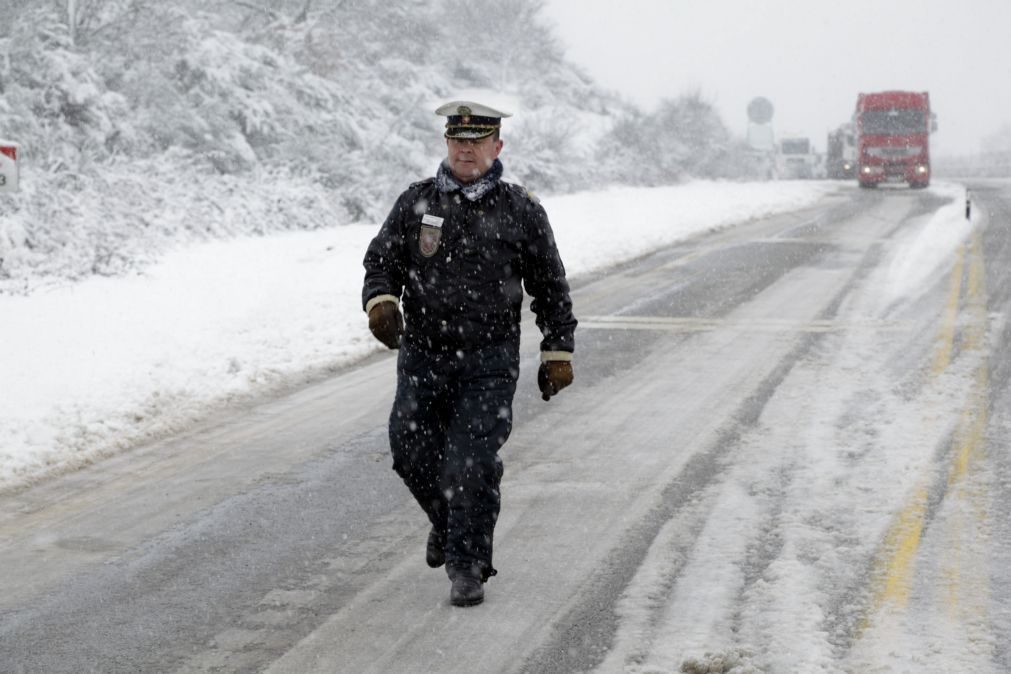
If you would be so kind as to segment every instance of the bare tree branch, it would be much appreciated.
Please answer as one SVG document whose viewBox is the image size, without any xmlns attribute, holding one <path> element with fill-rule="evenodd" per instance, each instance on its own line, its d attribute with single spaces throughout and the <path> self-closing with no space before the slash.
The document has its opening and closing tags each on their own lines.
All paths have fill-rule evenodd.
<svg viewBox="0 0 1011 674">
<path fill-rule="evenodd" d="M 305 4 L 302 9 L 298 14 L 295 19 L 296 24 L 304 23 L 308 18 L 308 14 L 311 8 L 312 0 L 306 0 Z"/>
</svg>

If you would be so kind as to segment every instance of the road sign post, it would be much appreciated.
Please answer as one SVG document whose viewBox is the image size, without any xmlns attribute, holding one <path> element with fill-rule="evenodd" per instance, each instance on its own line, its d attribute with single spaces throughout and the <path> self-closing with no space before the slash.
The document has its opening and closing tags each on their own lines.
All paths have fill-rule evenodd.
<svg viewBox="0 0 1011 674">
<path fill-rule="evenodd" d="M 11 141 L 0 140 L 0 193 L 15 192 L 18 190 L 18 144 Z"/>
</svg>

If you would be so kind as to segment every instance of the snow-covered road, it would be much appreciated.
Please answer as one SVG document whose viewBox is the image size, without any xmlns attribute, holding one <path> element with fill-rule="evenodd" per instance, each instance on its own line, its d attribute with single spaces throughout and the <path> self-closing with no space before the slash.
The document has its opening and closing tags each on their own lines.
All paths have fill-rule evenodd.
<svg viewBox="0 0 1011 674">
<path fill-rule="evenodd" d="M 5 393 L 0 399 L 0 491 L 25 485 L 46 476 L 71 471 L 141 444 L 183 430 L 213 410 L 275 395 L 326 376 L 383 348 L 370 336 L 361 307 L 364 250 L 379 228 L 377 223 L 185 246 L 140 274 L 126 278 L 96 278 L 80 283 L 51 286 L 26 297 L 0 295 L 0 377 Z M 545 200 L 570 275 L 590 273 L 700 232 L 807 205 L 837 186 L 831 183 L 695 183 L 665 188 L 618 188 Z"/>
<path fill-rule="evenodd" d="M 210 671 L 555 672 L 1005 671 L 1011 667 L 1010 462 L 1005 455 L 1008 436 L 1011 190 L 1006 184 L 981 185 L 974 221 L 963 220 L 960 187 L 944 186 L 927 191 L 828 189 L 818 205 L 679 238 L 677 244 L 608 272 L 582 275 L 573 294 L 580 323 L 575 386 L 546 405 L 535 396 L 531 362 L 524 361 L 514 433 L 504 451 L 506 472 L 493 578 L 485 605 L 462 611 L 448 606 L 446 578 L 423 565 L 424 522 L 387 464 L 384 427 L 393 384 L 392 359 L 383 353 L 335 377 L 241 414 L 218 417 L 178 437 L 122 454 L 95 467 L 3 499 L 0 554 L 8 585 L 0 599 L 0 648 L 19 671 L 68 669 Z M 527 325 L 525 354 L 534 357 L 536 334 Z"/>
</svg>

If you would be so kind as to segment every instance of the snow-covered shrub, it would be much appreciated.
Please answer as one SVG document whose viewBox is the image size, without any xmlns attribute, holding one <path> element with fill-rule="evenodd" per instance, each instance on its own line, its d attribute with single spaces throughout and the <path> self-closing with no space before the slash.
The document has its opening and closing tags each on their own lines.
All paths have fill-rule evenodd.
<svg viewBox="0 0 1011 674">
<path fill-rule="evenodd" d="M 54 173 L 45 180 L 25 180 L 15 209 L 0 209 L 0 292 L 22 292 L 43 284 L 95 275 L 115 275 L 139 270 L 171 248 L 195 241 L 254 235 L 287 229 L 315 229 L 348 222 L 351 216 L 340 206 L 339 193 L 327 189 L 314 178 L 294 175 L 287 169 L 258 169 L 242 175 L 220 175 L 197 157 L 178 151 L 164 157 L 110 164 L 95 174 Z"/>
<path fill-rule="evenodd" d="M 654 186 L 682 181 L 688 178 L 712 178 L 725 177 L 728 164 L 727 157 L 733 143 L 730 135 L 714 107 L 697 93 L 688 93 L 677 98 L 662 101 L 655 112 L 648 115 L 638 111 L 627 113 L 615 124 L 598 148 L 598 156 L 603 174 L 611 181 Z"/>
<path fill-rule="evenodd" d="M 581 143 L 577 123 L 570 115 L 568 110 L 552 106 L 530 111 L 521 118 L 506 136 L 507 142 L 507 167 L 512 175 L 529 189 L 537 192 L 548 193 L 565 192 L 572 188 L 576 176 L 587 159 L 580 151 L 587 146 Z"/>
<path fill-rule="evenodd" d="M 129 103 L 124 97 L 108 89 L 99 73 L 87 57 L 74 50 L 67 27 L 56 12 L 47 7 L 19 13 L 12 23 L 5 43 L 3 86 L 6 105 L 0 109 L 0 129 L 5 137 L 16 138 L 22 142 L 24 154 L 46 167 L 79 170 L 83 164 L 110 156 L 120 150 L 126 137 L 123 122 L 128 117 Z"/>
<path fill-rule="evenodd" d="M 602 89 L 568 61 L 539 15 L 545 0 L 476 0 L 471 3 L 365 0 L 328 3 L 292 0 L 239 4 L 231 0 L 79 0 L 70 4 L 49 0 L 0 1 L 7 23 L 0 23 L 0 135 L 20 142 L 21 192 L 0 198 L 0 291 L 20 291 L 39 283 L 140 269 L 167 248 L 201 237 L 215 237 L 383 219 L 397 194 L 411 182 L 432 175 L 445 152 L 441 119 L 432 113 L 439 102 L 490 92 L 522 102 L 505 126 L 507 176 L 540 193 L 556 193 L 608 183 L 663 184 L 693 176 L 728 175 L 733 165 L 726 132 L 710 106 L 696 96 L 670 101 L 650 116 Z"/>
</svg>

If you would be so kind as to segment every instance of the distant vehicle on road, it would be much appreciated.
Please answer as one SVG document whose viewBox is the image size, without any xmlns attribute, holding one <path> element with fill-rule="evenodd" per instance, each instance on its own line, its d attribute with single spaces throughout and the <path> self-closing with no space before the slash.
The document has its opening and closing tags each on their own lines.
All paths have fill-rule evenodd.
<svg viewBox="0 0 1011 674">
<path fill-rule="evenodd" d="M 857 174 L 857 153 L 854 127 L 852 123 L 846 123 L 841 125 L 836 129 L 828 133 L 827 139 L 825 165 L 826 173 L 828 178 L 837 180 L 854 178 Z"/>
<path fill-rule="evenodd" d="M 936 128 L 936 119 L 931 111 L 928 92 L 887 91 L 876 93 L 860 93 L 858 97 L 854 118 L 856 129 L 858 156 L 858 182 L 861 187 L 873 187 L 883 182 L 907 182 L 912 189 L 929 186 L 931 174 L 929 136 Z"/>
<path fill-rule="evenodd" d="M 803 137 L 785 137 L 780 141 L 776 157 L 776 165 L 778 177 L 782 179 L 811 179 L 817 177 L 819 169 L 819 158 L 812 148 L 809 138 Z"/>
</svg>

